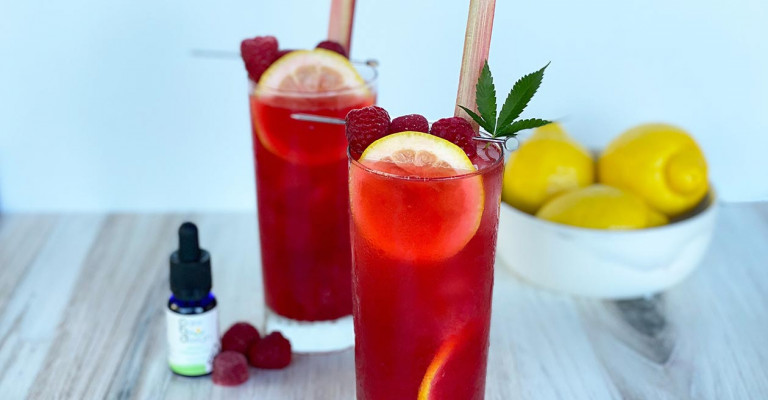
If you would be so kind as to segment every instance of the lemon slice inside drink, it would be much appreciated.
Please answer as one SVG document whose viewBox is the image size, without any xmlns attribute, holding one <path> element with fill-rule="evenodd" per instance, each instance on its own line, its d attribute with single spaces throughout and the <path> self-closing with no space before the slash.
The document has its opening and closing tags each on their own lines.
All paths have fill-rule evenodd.
<svg viewBox="0 0 768 400">
<path fill-rule="evenodd" d="M 475 398 L 478 388 L 468 383 L 482 381 L 479 375 L 485 375 L 485 370 L 480 366 L 485 364 L 487 344 L 487 336 L 483 335 L 482 325 L 477 322 L 473 322 L 464 326 L 462 330 L 446 338 L 441 344 L 427 368 L 420 384 L 417 397 L 418 400 L 437 400 L 449 397 L 464 399 Z"/>
<path fill-rule="evenodd" d="M 445 366 L 450 355 L 454 352 L 458 342 L 458 337 L 453 337 L 448 340 L 439 348 L 438 352 L 430 363 L 420 385 L 418 395 L 418 400 L 431 400 L 434 396 L 432 393 L 432 389 L 435 383 L 437 375 Z"/>
<path fill-rule="evenodd" d="M 476 173 L 476 168 L 461 148 L 443 138 L 420 132 L 407 131 L 386 136 L 372 143 L 362 154 L 359 163 L 375 172 L 367 172 L 360 168 L 351 168 L 350 183 L 352 216 L 358 233 L 388 256 L 401 262 L 417 263 L 442 261 L 457 254 L 468 244 L 478 230 L 483 213 L 485 200 L 482 177 Z"/>
<path fill-rule="evenodd" d="M 291 52 L 277 60 L 264 72 L 259 81 L 257 91 L 272 89 L 284 92 L 292 92 L 305 94 L 310 93 L 320 93 L 348 89 L 353 89 L 363 96 L 369 92 L 364 80 L 348 59 L 332 51 L 320 49 L 312 50 L 299 50 Z"/>
</svg>

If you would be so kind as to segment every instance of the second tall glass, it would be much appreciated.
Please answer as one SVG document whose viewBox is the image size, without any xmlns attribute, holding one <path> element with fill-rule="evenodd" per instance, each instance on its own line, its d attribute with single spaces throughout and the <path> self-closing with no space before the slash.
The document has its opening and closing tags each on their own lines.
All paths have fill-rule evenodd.
<svg viewBox="0 0 768 400">
<path fill-rule="evenodd" d="M 294 351 L 301 352 L 332 351 L 349 347 L 353 345 L 350 247 L 349 228 L 347 145 L 343 126 L 299 120 L 294 114 L 309 114 L 343 119 L 350 110 L 374 104 L 376 95 L 376 70 L 363 64 L 358 69 L 365 81 L 361 87 L 305 93 L 275 88 L 258 87 L 251 81 L 250 98 L 263 278 L 267 309 L 266 331 L 280 330 L 291 340 Z"/>
</svg>

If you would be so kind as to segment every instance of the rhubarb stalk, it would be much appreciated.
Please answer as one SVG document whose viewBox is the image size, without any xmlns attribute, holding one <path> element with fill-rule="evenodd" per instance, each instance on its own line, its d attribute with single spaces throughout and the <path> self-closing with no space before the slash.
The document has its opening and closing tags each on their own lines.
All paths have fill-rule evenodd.
<svg viewBox="0 0 768 400">
<path fill-rule="evenodd" d="M 463 112 L 459 105 L 471 106 L 476 111 L 475 105 L 476 101 L 476 84 L 484 64 L 488 57 L 490 46 L 495 8 L 495 0 L 470 0 L 470 4 L 465 37 L 463 53 L 455 111 L 454 115 L 464 117 L 472 124 L 477 132 L 479 126 Z"/>
<path fill-rule="evenodd" d="M 350 53 L 352 29 L 355 6 L 355 0 L 331 0 L 331 9 L 328 30 L 328 40 L 334 41 L 340 43 L 346 50 L 348 55 Z"/>
</svg>

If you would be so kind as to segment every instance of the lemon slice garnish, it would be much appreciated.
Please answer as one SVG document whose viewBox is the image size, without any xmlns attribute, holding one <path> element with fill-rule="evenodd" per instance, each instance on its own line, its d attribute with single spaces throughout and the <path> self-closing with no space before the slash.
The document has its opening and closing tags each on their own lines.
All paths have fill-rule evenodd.
<svg viewBox="0 0 768 400">
<path fill-rule="evenodd" d="M 363 79 L 349 60 L 335 52 L 323 49 L 316 49 L 312 50 L 299 50 L 291 52 L 274 62 L 263 74 L 258 83 L 257 92 L 270 89 L 286 92 L 293 92 L 305 94 L 310 93 L 318 93 L 348 89 L 359 90 L 361 95 L 366 95 L 369 91 Z"/>
<path fill-rule="evenodd" d="M 381 172 L 383 176 L 367 173 L 359 168 L 351 168 L 350 183 L 352 216 L 359 234 L 390 257 L 406 262 L 418 263 L 442 261 L 459 253 L 475 235 L 479 227 L 484 208 L 485 199 L 482 176 L 470 173 L 477 170 L 462 149 L 447 140 L 421 132 L 406 131 L 389 135 L 372 143 L 361 155 L 360 163 L 373 170 Z M 388 177 L 393 175 L 407 178 Z"/>
<path fill-rule="evenodd" d="M 466 154 L 461 148 L 449 141 L 427 133 L 411 131 L 405 131 L 386 136 L 373 142 L 361 155 L 360 161 L 388 161 L 401 164 L 412 164 L 417 167 L 426 166 L 445 168 L 452 168 L 457 170 L 472 171 L 477 170 Z"/>
</svg>

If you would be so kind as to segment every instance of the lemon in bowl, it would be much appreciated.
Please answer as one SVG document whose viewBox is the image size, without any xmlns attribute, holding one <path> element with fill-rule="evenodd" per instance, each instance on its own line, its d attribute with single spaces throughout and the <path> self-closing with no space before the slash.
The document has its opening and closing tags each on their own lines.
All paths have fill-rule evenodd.
<svg viewBox="0 0 768 400">
<path fill-rule="evenodd" d="M 668 124 L 644 124 L 626 131 L 611 142 L 602 153 L 598 162 L 598 176 L 601 183 L 630 191 L 644 199 L 650 206 L 672 218 L 678 217 L 688 212 L 701 202 L 708 192 L 707 165 L 703 152 L 693 138 L 684 130 Z"/>
<path fill-rule="evenodd" d="M 642 199 L 635 195 L 617 188 L 600 184 L 597 184 L 568 192 L 556 197 L 544 205 L 535 216 L 539 218 L 567 225 L 597 229 L 640 229 L 663 225 L 668 222 L 667 217 L 648 206 Z"/>
<path fill-rule="evenodd" d="M 521 278 L 538 286 L 564 293 L 598 298 L 619 299 L 633 298 L 660 292 L 678 283 L 694 271 L 704 257 L 714 232 L 717 214 L 716 195 L 706 176 L 706 165 L 701 151 L 690 136 L 670 125 L 643 125 L 615 140 L 602 154 L 598 171 L 599 185 L 586 185 L 565 190 L 545 200 L 534 215 L 505 202 L 501 203 L 497 250 L 499 262 Z"/>
<path fill-rule="evenodd" d="M 594 162 L 592 156 L 588 150 L 570 137 L 559 124 L 553 123 L 536 129 L 531 137 L 523 143 L 510 157 L 505 168 L 502 195 L 503 201 L 522 211 L 533 214 L 548 200 L 566 191 L 590 185 L 594 182 Z"/>
</svg>

